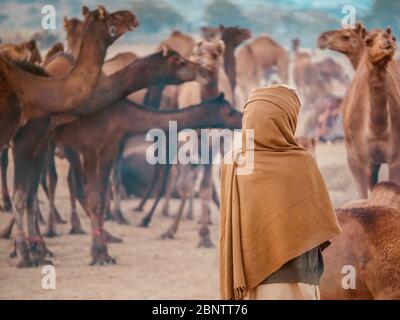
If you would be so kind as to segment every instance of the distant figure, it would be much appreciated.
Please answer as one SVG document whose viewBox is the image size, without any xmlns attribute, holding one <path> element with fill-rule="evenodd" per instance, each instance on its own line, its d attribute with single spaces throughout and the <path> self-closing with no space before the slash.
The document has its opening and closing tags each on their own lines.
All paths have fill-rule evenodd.
<svg viewBox="0 0 400 320">
<path fill-rule="evenodd" d="M 258 89 L 252 93 L 244 108 L 242 127 L 242 142 L 246 141 L 246 130 L 254 129 L 254 148 L 253 169 L 251 173 L 238 175 L 239 159 L 249 161 L 248 147 L 244 142 L 242 149 L 232 153 L 234 161 L 224 163 L 221 172 L 220 241 L 219 246 L 220 291 L 222 299 L 310 299 L 315 300 L 319 299 L 319 284 L 323 269 L 323 261 L 321 251 L 329 245 L 329 240 L 341 232 L 326 186 L 313 155 L 299 144 L 295 138 L 295 133 L 300 105 L 300 101 L 294 89 L 284 85 L 276 85 Z"/>
</svg>

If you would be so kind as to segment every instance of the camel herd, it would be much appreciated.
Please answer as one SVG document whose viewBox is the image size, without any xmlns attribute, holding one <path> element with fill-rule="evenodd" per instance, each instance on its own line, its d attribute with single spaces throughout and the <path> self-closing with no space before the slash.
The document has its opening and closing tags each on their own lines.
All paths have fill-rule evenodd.
<svg viewBox="0 0 400 320">
<path fill-rule="evenodd" d="M 202 39 L 197 41 L 190 35 L 175 30 L 159 45 L 155 53 L 142 57 L 132 52 L 123 52 L 106 61 L 106 50 L 121 36 L 139 26 L 138 18 L 130 11 L 108 12 L 102 5 L 93 11 L 83 6 L 83 19 L 64 19 L 67 44 L 55 43 L 43 60 L 34 41 L 0 45 L 0 149 L 1 155 L 2 211 L 13 211 L 13 216 L 1 232 L 1 238 L 10 238 L 15 227 L 15 248 L 10 257 L 17 257 L 17 267 L 30 267 L 49 263 L 52 256 L 41 233 L 40 224 L 46 223 L 45 237 L 57 236 L 57 224 L 66 223 L 58 212 L 55 201 L 57 178 L 56 156 L 65 158 L 69 162 L 68 185 L 71 199 L 70 234 L 84 234 L 76 205 L 78 201 L 91 223 L 91 265 L 115 264 L 116 260 L 108 254 L 107 243 L 123 241 L 104 229 L 104 219 L 109 218 L 120 223 L 128 223 L 121 210 L 122 193 L 121 164 L 124 147 L 132 137 L 146 134 L 152 127 L 167 130 L 170 120 L 177 120 L 178 130 L 207 128 L 226 129 L 241 129 L 241 107 L 252 89 L 261 85 L 274 73 L 285 83 L 292 82 L 302 97 L 306 110 L 318 104 L 321 97 L 329 96 L 334 80 L 347 86 L 341 105 L 348 163 L 363 200 L 354 201 L 336 210 L 344 232 L 325 251 L 325 273 L 321 287 L 322 298 L 361 299 L 400 298 L 400 149 L 396 138 L 400 133 L 400 64 L 393 60 L 397 42 L 390 28 L 368 30 L 360 23 L 353 29 L 339 29 L 322 33 L 317 42 L 319 48 L 340 52 L 348 58 L 356 73 L 349 83 L 341 66 L 331 58 L 315 62 L 311 52 L 301 51 L 299 39 L 293 40 L 291 53 L 266 34 L 254 38 L 249 30 L 237 27 L 201 28 Z M 218 189 L 213 180 L 214 165 L 210 164 L 156 164 L 153 176 L 136 211 L 141 211 L 151 196 L 156 196 L 151 209 L 139 225 L 147 228 L 161 199 L 165 197 L 162 213 L 169 216 L 169 201 L 176 189 L 180 199 L 179 209 L 162 238 L 169 239 L 175 236 L 185 208 L 189 202 L 187 218 L 192 219 L 196 180 L 201 177 L 198 195 L 201 203 L 199 246 L 209 247 L 213 245 L 209 230 L 211 205 L 219 206 Z M 341 286 L 341 267 L 352 264 L 357 272 L 357 290 L 344 290 Z M 8 151 L 13 153 L 14 169 L 13 196 L 9 195 L 7 181 Z M 38 190 L 41 185 L 49 201 L 48 219 L 43 218 L 39 208 Z M 316 140 L 302 135 L 297 141 L 311 152 L 315 150 Z M 379 169 L 383 163 L 389 166 L 389 181 L 378 183 Z M 217 155 L 210 152 L 210 160 Z"/>
</svg>

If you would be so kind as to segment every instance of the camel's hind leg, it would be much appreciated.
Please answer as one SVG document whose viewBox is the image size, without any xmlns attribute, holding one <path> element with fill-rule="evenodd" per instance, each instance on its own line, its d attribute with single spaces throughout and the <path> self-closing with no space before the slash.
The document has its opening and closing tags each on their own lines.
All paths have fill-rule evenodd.
<svg viewBox="0 0 400 320">
<path fill-rule="evenodd" d="M 372 180 L 372 176 L 368 168 L 364 165 L 356 161 L 357 160 L 348 159 L 348 163 L 354 179 L 358 188 L 359 194 L 362 199 L 368 198 L 368 189 L 370 185 Z"/>
<path fill-rule="evenodd" d="M 164 239 L 173 239 L 178 229 L 179 225 L 179 223 L 181 220 L 183 212 L 188 196 L 187 194 L 186 194 L 181 197 L 181 201 L 180 206 L 178 212 L 174 218 L 174 219 L 171 225 L 167 231 L 161 236 L 163 240 Z"/>
<path fill-rule="evenodd" d="M 169 212 L 170 202 L 172 195 L 172 194 L 175 189 L 178 176 L 178 169 L 177 165 L 172 165 L 169 176 L 168 183 L 165 196 L 164 199 L 164 204 L 162 210 L 162 215 L 166 217 L 170 216 Z"/>
<path fill-rule="evenodd" d="M 134 210 L 137 211 L 143 211 L 143 209 L 148 200 L 152 194 L 158 181 L 159 181 L 162 174 L 163 165 L 159 164 L 157 164 L 153 173 L 153 175 L 152 179 L 145 192 L 139 204 Z"/>
<path fill-rule="evenodd" d="M 7 170 L 9 162 L 8 153 L 8 148 L 4 148 L 0 155 L 1 175 L 2 197 L 2 205 L 1 209 L 6 212 L 11 212 L 12 210 L 11 198 L 9 192 L 7 180 Z"/>
<path fill-rule="evenodd" d="M 125 218 L 122 212 L 121 205 L 121 190 L 122 192 L 121 184 L 122 184 L 120 172 L 118 168 L 118 163 L 119 159 L 114 164 L 111 175 L 110 185 L 113 197 L 111 206 L 112 205 L 111 209 L 112 217 L 120 224 L 128 225 L 129 221 Z"/>
</svg>

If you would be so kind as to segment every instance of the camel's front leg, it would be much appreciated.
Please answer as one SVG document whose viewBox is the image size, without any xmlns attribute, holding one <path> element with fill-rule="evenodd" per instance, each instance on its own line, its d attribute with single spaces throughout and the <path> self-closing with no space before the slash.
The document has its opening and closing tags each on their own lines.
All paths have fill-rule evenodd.
<svg viewBox="0 0 400 320">
<path fill-rule="evenodd" d="M 183 212 L 187 199 L 187 195 L 184 195 L 181 199 L 180 207 L 179 208 L 178 212 L 174 218 L 174 219 L 170 227 L 161 237 L 163 239 L 173 239 L 178 229 L 180 220 L 181 220 Z"/>
</svg>

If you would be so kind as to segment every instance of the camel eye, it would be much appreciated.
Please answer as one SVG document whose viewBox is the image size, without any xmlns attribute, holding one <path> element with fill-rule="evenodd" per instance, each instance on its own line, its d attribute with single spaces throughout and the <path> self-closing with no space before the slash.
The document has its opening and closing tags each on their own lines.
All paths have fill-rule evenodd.
<svg viewBox="0 0 400 320">
<path fill-rule="evenodd" d="M 345 35 L 343 35 L 342 38 L 342 40 L 348 41 L 349 40 L 349 36 Z"/>
<path fill-rule="evenodd" d="M 110 26 L 108 31 L 110 36 L 113 37 L 117 36 L 116 35 L 116 27 L 114 26 Z"/>
</svg>

